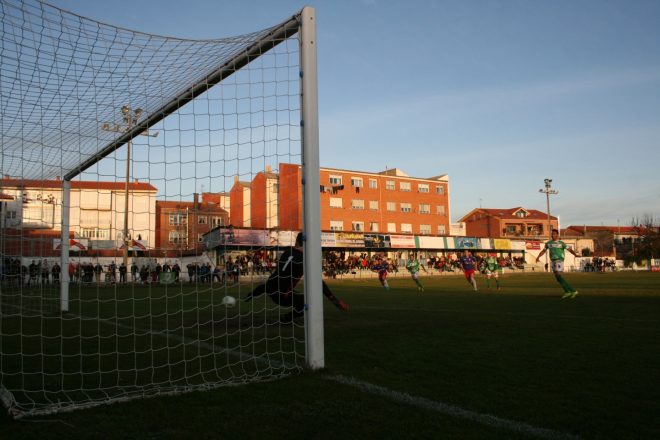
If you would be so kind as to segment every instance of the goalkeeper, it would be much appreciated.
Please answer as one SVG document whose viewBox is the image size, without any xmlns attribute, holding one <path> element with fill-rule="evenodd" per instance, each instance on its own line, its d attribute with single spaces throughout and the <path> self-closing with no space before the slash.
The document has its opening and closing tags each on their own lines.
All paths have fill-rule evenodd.
<svg viewBox="0 0 660 440">
<path fill-rule="evenodd" d="M 423 265 L 421 265 L 419 261 L 411 255 L 410 256 L 406 264 L 406 268 L 410 273 L 413 280 L 416 284 L 419 291 L 423 292 L 424 288 L 419 278 L 419 272 L 420 268 L 426 272 L 427 272 Z"/>
<path fill-rule="evenodd" d="M 289 314 L 284 316 L 281 322 L 289 322 L 293 319 L 303 316 L 305 303 L 303 294 L 294 292 L 294 289 L 303 276 L 303 260 L 302 241 L 303 233 L 297 235 L 295 246 L 285 251 L 279 258 L 276 271 L 270 275 L 266 283 L 255 288 L 245 299 L 246 302 L 258 297 L 266 293 L 274 302 L 283 307 L 289 307 L 293 306 L 293 311 Z M 322 281 L 323 294 L 337 307 L 343 311 L 348 311 L 349 307 L 340 299 L 333 294 L 325 282 Z"/>
</svg>

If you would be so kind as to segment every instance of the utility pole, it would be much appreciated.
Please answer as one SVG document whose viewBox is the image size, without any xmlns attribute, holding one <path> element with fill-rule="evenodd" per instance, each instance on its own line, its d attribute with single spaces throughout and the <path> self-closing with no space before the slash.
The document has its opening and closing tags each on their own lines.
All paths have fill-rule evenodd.
<svg viewBox="0 0 660 440">
<path fill-rule="evenodd" d="M 125 197 L 123 235 L 122 239 L 124 243 L 123 256 L 123 264 L 128 272 L 128 254 L 131 243 L 131 239 L 128 228 L 129 195 L 131 156 L 132 139 L 128 139 L 127 144 L 126 171 L 125 190 Z M 123 124 L 117 124 L 103 123 L 102 128 L 105 131 L 124 133 L 129 131 L 138 121 L 142 114 L 142 109 L 138 108 L 133 111 L 125 104 L 121 109 L 122 118 L 124 122 Z M 146 129 L 141 135 L 156 137 L 158 132 L 151 133 Z"/>
<path fill-rule="evenodd" d="M 547 204 L 547 212 L 548 230 L 548 234 L 549 240 L 551 240 L 552 234 L 552 229 L 550 209 L 550 195 L 555 195 L 559 193 L 558 190 L 553 190 L 551 187 L 552 179 L 545 178 L 544 181 L 544 188 L 540 189 L 539 188 L 539 192 L 546 194 Z M 545 266 L 547 271 L 549 270 L 548 255 L 546 252 L 546 261 Z"/>
</svg>

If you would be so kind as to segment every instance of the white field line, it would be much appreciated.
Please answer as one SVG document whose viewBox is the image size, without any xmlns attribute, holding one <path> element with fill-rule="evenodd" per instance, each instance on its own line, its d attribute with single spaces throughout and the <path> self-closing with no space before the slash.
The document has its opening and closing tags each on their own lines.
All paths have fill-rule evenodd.
<svg viewBox="0 0 660 440">
<path fill-rule="evenodd" d="M 336 375 L 334 376 L 323 376 L 328 380 L 353 387 L 370 394 L 381 396 L 397 402 L 413 406 L 452 417 L 466 420 L 497 429 L 503 429 L 535 438 L 553 440 L 575 440 L 581 437 L 571 434 L 535 426 L 525 423 L 503 418 L 489 414 L 480 413 L 462 408 L 458 406 L 432 400 L 397 391 L 350 377 Z"/>
<path fill-rule="evenodd" d="M 351 308 L 351 310 L 367 310 L 421 312 L 433 313 L 437 312 L 442 313 L 467 313 L 480 314 L 497 315 L 520 316 L 539 317 L 559 319 L 598 320 L 610 321 L 627 322 L 654 323 L 660 323 L 660 319 L 616 318 L 618 317 L 596 316 L 570 315 L 554 314 L 551 315 L 547 314 L 527 312 L 502 312 L 486 310 L 445 309 L 439 308 L 397 308 L 375 307 L 366 306 L 362 307 Z"/>
</svg>

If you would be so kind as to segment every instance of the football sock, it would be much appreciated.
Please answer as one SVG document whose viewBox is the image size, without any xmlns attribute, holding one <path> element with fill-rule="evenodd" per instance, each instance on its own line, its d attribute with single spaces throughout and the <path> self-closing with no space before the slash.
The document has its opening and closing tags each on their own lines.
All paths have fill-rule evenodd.
<svg viewBox="0 0 660 440">
<path fill-rule="evenodd" d="M 564 290 L 566 292 L 573 292 L 574 290 L 562 276 L 558 274 L 555 275 L 555 276 L 557 280 Z"/>
</svg>

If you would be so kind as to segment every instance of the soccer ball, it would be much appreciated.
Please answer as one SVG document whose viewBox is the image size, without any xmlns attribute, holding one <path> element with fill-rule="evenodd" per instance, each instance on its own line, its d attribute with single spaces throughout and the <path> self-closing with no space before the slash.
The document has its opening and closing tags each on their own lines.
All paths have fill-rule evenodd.
<svg viewBox="0 0 660 440">
<path fill-rule="evenodd" d="M 228 296 L 230 295 L 223 297 L 222 302 L 222 304 L 226 306 L 227 307 L 234 307 L 236 304 L 236 299 L 232 296 Z"/>
</svg>

